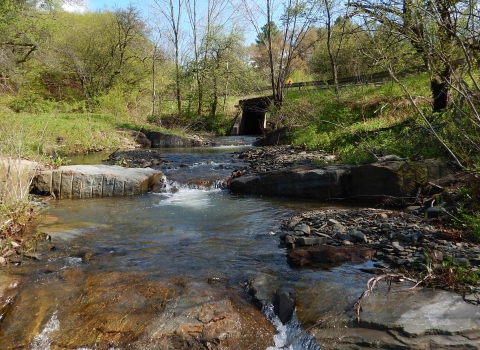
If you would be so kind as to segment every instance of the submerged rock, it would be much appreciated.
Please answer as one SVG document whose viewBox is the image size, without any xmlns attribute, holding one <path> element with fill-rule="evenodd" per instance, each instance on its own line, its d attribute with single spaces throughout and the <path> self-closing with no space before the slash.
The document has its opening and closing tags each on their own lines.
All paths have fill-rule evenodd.
<svg viewBox="0 0 480 350">
<path fill-rule="evenodd" d="M 179 278 L 172 278 L 160 280 L 150 279 L 145 274 L 134 274 L 122 271 L 87 273 L 80 266 L 62 270 L 59 274 L 57 282 L 63 284 L 64 290 L 53 297 L 44 295 L 44 291 L 33 285 L 27 286 L 29 295 L 35 296 L 28 300 L 23 300 L 2 322 L 2 332 L 0 332 L 0 344 L 7 344 L 12 348 L 24 349 L 31 348 L 31 344 L 38 344 L 41 335 L 43 345 L 42 349 L 76 349 L 80 348 L 101 349 L 251 349 L 264 349 L 272 345 L 275 329 L 258 308 L 242 298 L 241 294 L 224 286 L 220 283 L 195 282 Z M 25 331 L 20 338 L 15 331 L 19 323 Z M 52 320 L 59 326 L 53 332 L 49 326 Z"/>
<path fill-rule="evenodd" d="M 320 263 L 357 262 L 363 262 L 372 258 L 375 252 L 373 249 L 361 246 L 336 246 L 322 245 L 324 246 L 319 246 L 296 248 L 289 251 L 287 256 L 287 260 L 290 264 L 303 266 L 315 263 Z"/>
</svg>

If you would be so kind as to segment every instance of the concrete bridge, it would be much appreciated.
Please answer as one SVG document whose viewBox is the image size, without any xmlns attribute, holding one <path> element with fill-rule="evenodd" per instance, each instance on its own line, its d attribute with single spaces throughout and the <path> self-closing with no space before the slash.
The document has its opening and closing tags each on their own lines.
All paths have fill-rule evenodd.
<svg viewBox="0 0 480 350">
<path fill-rule="evenodd" d="M 229 133 L 230 136 L 243 135 L 261 135 L 266 127 L 266 116 L 271 103 L 273 99 L 270 95 L 265 97 L 259 97 L 250 99 L 240 100 L 239 103 L 241 110 L 236 119 Z"/>
</svg>

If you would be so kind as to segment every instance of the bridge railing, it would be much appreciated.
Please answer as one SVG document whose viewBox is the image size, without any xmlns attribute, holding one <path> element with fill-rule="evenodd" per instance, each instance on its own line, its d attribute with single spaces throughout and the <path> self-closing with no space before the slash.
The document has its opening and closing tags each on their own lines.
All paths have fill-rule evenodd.
<svg viewBox="0 0 480 350">
<path fill-rule="evenodd" d="M 388 71 L 379 72 L 351 77 L 342 78 L 338 80 L 338 87 L 346 87 L 354 85 L 363 85 L 368 84 L 381 85 L 387 82 L 387 80 L 391 79 L 391 75 Z M 334 84 L 334 79 L 329 79 L 331 80 L 300 82 L 285 85 L 285 89 L 291 89 L 296 88 L 300 90 L 304 88 L 324 89 L 332 87 Z M 402 71 L 397 76 L 402 77 L 420 72 L 425 71 L 425 67 L 422 66 L 418 66 L 414 68 Z M 264 89 L 269 91 L 269 88 Z"/>
</svg>

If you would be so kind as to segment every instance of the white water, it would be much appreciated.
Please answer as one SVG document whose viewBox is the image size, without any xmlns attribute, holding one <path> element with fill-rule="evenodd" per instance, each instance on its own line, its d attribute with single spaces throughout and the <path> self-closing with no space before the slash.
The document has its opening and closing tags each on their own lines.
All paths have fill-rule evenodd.
<svg viewBox="0 0 480 350">
<path fill-rule="evenodd" d="M 274 346 L 268 348 L 265 350 L 322 350 L 316 343 L 313 337 L 309 333 L 302 334 L 303 330 L 302 326 L 295 313 L 289 321 L 284 325 L 274 313 L 274 309 L 272 304 L 269 305 L 264 307 L 262 311 L 263 311 L 267 318 L 275 327 L 277 331 L 276 335 L 274 337 Z M 295 339 L 300 333 L 302 335 Z"/>
<path fill-rule="evenodd" d="M 31 346 L 31 350 L 50 350 L 51 341 L 49 337 L 51 333 L 52 333 L 60 329 L 60 323 L 57 317 L 57 312 L 55 311 L 50 319 L 44 328 L 41 333 L 34 337 Z"/>
</svg>

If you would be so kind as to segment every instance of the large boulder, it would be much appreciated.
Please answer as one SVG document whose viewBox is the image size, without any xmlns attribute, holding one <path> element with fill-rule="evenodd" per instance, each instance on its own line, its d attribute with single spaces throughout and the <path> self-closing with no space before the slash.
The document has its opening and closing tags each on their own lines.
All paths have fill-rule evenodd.
<svg viewBox="0 0 480 350">
<path fill-rule="evenodd" d="M 376 203 L 380 203 L 389 197 L 401 198 L 406 197 L 414 197 L 420 186 L 434 181 L 448 177 L 451 175 L 446 163 L 435 160 L 427 160 L 418 162 L 402 161 L 394 161 L 379 163 L 367 164 L 351 168 L 348 193 L 350 197 L 354 197 L 363 200 Z"/>
<path fill-rule="evenodd" d="M 51 194 L 57 199 L 72 198 L 89 198 L 100 197 L 121 196 L 139 194 L 147 191 L 160 181 L 162 176 L 162 172 L 148 168 L 124 168 L 119 166 L 101 165 L 74 165 L 70 166 L 63 166 L 53 170 L 42 171 L 35 177 L 32 184 L 38 191 Z"/>
<path fill-rule="evenodd" d="M 452 175 L 444 162 L 433 160 L 416 162 L 404 161 L 394 161 L 354 166 L 350 165 L 310 166 L 303 166 L 271 171 L 252 173 L 231 180 L 230 187 L 231 191 L 259 194 L 314 198 L 323 200 L 352 198 L 377 204 L 382 203 L 391 199 L 396 199 L 391 204 L 400 203 L 400 200 L 415 198 L 418 190 L 427 188 L 428 183 L 448 178 Z"/>
<path fill-rule="evenodd" d="M 198 138 L 182 136 L 173 134 L 163 133 L 165 132 L 150 131 L 145 134 L 148 139 L 150 140 L 152 148 L 184 148 L 204 146 L 205 142 Z"/>
<path fill-rule="evenodd" d="M 285 171 L 272 172 L 261 174 L 248 175 L 233 179 L 230 184 L 230 189 L 234 191 L 250 193 L 299 197 L 306 197 L 322 199 L 338 198 L 342 198 L 346 196 L 342 179 L 349 171 L 350 166 L 328 166 L 322 168 L 302 167 L 284 170 Z"/>
</svg>

